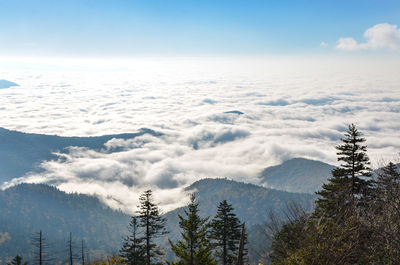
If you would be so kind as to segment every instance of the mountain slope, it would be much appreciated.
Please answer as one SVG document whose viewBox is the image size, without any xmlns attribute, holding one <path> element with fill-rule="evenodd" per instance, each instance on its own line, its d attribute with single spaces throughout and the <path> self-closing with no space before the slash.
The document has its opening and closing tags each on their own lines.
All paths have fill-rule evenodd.
<svg viewBox="0 0 400 265">
<path fill-rule="evenodd" d="M 186 191 L 191 192 L 195 192 L 199 203 L 200 212 L 202 216 L 212 218 L 216 213 L 218 204 L 223 200 L 227 200 L 234 208 L 237 215 L 242 222 L 245 222 L 248 227 L 258 224 L 264 223 L 268 218 L 269 214 L 272 212 L 281 217 L 283 211 L 287 208 L 287 205 L 294 202 L 303 206 L 305 210 L 310 211 L 313 209 L 316 196 L 309 194 L 294 193 L 266 188 L 251 184 L 243 183 L 225 179 L 202 179 L 187 187 Z M 168 212 L 165 216 L 169 219 L 168 226 L 169 230 L 174 231 L 179 230 L 177 214 L 183 214 L 184 207 Z M 170 238 L 175 238 L 179 235 L 171 233 Z"/>
<path fill-rule="evenodd" d="M 0 258 L 3 262 L 6 258 L 20 254 L 32 261 L 31 251 L 32 249 L 31 240 L 34 233 L 42 230 L 51 247 L 51 251 L 57 260 L 63 260 L 67 252 L 66 247 L 66 241 L 70 231 L 77 244 L 83 238 L 89 250 L 91 258 L 117 252 L 122 241 L 122 237 L 126 235 L 126 227 L 129 222 L 129 216 L 121 212 L 113 210 L 107 207 L 96 197 L 77 194 L 68 194 L 53 187 L 41 184 L 21 184 L 0 192 Z M 303 205 L 305 209 L 312 210 L 315 195 L 284 192 L 265 188 L 255 185 L 237 182 L 225 179 L 204 179 L 194 183 L 187 188 L 188 192 L 196 191 L 199 201 L 201 214 L 212 218 L 215 214 L 219 202 L 225 199 L 232 204 L 239 218 L 249 226 L 264 222 L 271 211 L 277 213 L 286 208 L 287 204 L 294 201 Z M 166 236 L 174 241 L 179 235 L 178 214 L 183 214 L 183 207 L 164 214 L 167 220 L 167 229 L 171 232 Z M 164 246 L 171 259 L 171 255 L 166 237 L 158 243 Z"/>
<path fill-rule="evenodd" d="M 27 259 L 32 260 L 32 239 L 34 234 L 42 230 L 49 246 L 49 251 L 56 260 L 62 260 L 66 252 L 66 239 L 71 231 L 76 244 L 83 239 L 89 250 L 92 257 L 101 254 L 114 252 L 119 246 L 122 237 L 126 232 L 125 228 L 129 221 L 129 217 L 121 212 L 113 210 L 107 207 L 97 198 L 90 196 L 78 194 L 67 194 L 53 187 L 40 184 L 21 184 L 0 192 L 0 230 L 3 240 L 0 240 L 0 258 L 3 262 L 6 258 L 21 254 Z"/>
<path fill-rule="evenodd" d="M 156 136 L 160 136 L 161 134 L 149 129 L 142 129 L 135 133 L 110 135 L 91 137 L 62 137 L 53 135 L 31 134 L 8 130 L 0 127 L 0 186 L 4 181 L 8 181 L 14 178 L 20 177 L 28 172 L 38 170 L 38 164 L 45 160 L 56 159 L 56 156 L 51 153 L 56 152 L 67 152 L 66 148 L 70 146 L 85 147 L 96 150 L 103 148 L 104 143 L 114 138 L 127 139 L 134 138 L 146 134 L 150 134 Z"/>
<path fill-rule="evenodd" d="M 322 184 L 325 183 L 330 176 L 332 171 L 335 167 L 331 165 L 318 161 L 301 158 L 294 158 L 276 166 L 269 167 L 263 170 L 260 175 L 260 183 L 266 187 L 293 192 L 313 193 L 321 188 Z"/>
</svg>

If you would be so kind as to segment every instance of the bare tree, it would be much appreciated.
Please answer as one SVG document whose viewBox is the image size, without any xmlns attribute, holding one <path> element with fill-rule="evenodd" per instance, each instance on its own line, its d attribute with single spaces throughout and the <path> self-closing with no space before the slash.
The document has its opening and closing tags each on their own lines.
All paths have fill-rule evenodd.
<svg viewBox="0 0 400 265">
<path fill-rule="evenodd" d="M 41 230 L 33 236 L 32 242 L 34 250 L 33 249 L 34 259 L 34 264 L 41 265 L 51 264 L 53 260 L 48 250 L 49 246 L 48 247 L 47 241 L 43 234 Z"/>
</svg>

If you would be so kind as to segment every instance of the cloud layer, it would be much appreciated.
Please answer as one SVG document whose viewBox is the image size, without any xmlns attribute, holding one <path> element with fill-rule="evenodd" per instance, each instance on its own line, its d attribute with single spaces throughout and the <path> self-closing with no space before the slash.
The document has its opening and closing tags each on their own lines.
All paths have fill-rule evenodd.
<svg viewBox="0 0 400 265">
<path fill-rule="evenodd" d="M 100 69 L 96 66 L 81 71 L 45 70 L 28 71 L 0 69 L 0 77 L 17 82 L 21 87 L 0 90 L 0 103 L 1 127 L 28 132 L 80 136 L 132 132 L 145 127 L 163 133 L 159 137 L 145 135 L 129 140 L 109 140 L 100 152 L 72 146 L 67 153 L 60 153 L 58 161 L 44 161 L 41 165 L 45 172 L 39 174 L 31 174 L 8 183 L 3 187 L 23 181 L 54 184 L 64 191 L 97 194 L 110 205 L 131 212 L 136 208 L 139 193 L 149 188 L 153 189 L 164 210 L 170 210 L 187 202 L 183 187 L 203 177 L 228 177 L 236 180 L 256 183 L 258 173 L 264 168 L 294 157 L 306 157 L 332 163 L 336 162 L 335 147 L 349 123 L 355 122 L 368 139 L 370 155 L 373 160 L 391 158 L 399 152 L 400 108 L 399 86 L 400 74 L 396 63 L 359 61 L 355 62 L 331 60 L 305 60 L 289 61 L 285 59 L 245 60 L 180 60 L 153 62 L 147 61 L 125 65 L 121 70 L 117 64 Z"/>
<path fill-rule="evenodd" d="M 383 24 L 378 24 L 366 30 L 363 37 L 367 40 L 363 43 L 359 43 L 353 38 L 340 38 L 335 48 L 338 50 L 347 51 L 373 50 L 384 49 L 394 51 L 400 51 L 400 29 L 398 29 L 397 25 L 393 25 L 386 23 L 381 23 Z"/>
</svg>

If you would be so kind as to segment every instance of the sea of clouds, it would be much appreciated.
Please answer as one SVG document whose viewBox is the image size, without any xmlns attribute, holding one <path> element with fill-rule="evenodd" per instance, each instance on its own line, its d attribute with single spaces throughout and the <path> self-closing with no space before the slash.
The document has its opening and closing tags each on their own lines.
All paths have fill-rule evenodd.
<svg viewBox="0 0 400 265">
<path fill-rule="evenodd" d="M 6 184 L 10 185 L 21 182 L 50 183 L 65 191 L 99 195 L 110 206 L 133 212 L 138 202 L 138 195 L 146 189 L 152 189 L 165 212 L 187 203 L 183 188 L 199 179 L 207 177 L 225 177 L 236 180 L 257 183 L 260 171 L 264 168 L 294 157 L 304 157 L 336 164 L 335 146 L 350 123 L 355 123 L 366 137 L 370 156 L 373 163 L 398 157 L 400 146 L 400 62 L 394 59 L 358 58 L 305 57 L 292 59 L 284 58 L 167 58 L 159 59 L 145 58 L 113 60 L 37 59 L 5 58 L 0 63 L 0 78 L 15 82 L 20 86 L 0 90 L 0 127 L 32 133 L 54 134 L 66 136 L 87 136 L 134 132 L 142 128 L 149 128 L 162 134 L 158 136 L 147 134 L 128 140 L 114 139 L 106 143 L 101 151 L 72 147 L 56 161 L 42 161 L 42 174 L 32 174 Z"/>
</svg>

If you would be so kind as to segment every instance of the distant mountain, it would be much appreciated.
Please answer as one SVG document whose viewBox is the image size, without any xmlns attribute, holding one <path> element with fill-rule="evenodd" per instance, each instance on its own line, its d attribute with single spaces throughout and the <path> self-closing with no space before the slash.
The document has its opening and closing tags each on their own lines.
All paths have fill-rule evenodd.
<svg viewBox="0 0 400 265">
<path fill-rule="evenodd" d="M 67 152 L 66 148 L 71 146 L 84 147 L 96 150 L 99 150 L 104 147 L 104 143 L 114 138 L 127 139 L 134 138 L 146 134 L 150 134 L 156 136 L 160 136 L 161 134 L 150 129 L 142 128 L 137 133 L 133 133 L 88 137 L 65 137 L 49 135 L 24 133 L 0 128 L 0 185 L 4 182 L 22 176 L 30 171 L 39 171 L 38 165 L 41 161 L 55 159 L 57 157 L 51 153 L 56 152 Z"/>
<path fill-rule="evenodd" d="M 63 260 L 67 252 L 66 241 L 70 231 L 77 244 L 83 238 L 89 250 L 91 258 L 117 252 L 122 241 L 122 237 L 127 233 L 126 227 L 129 222 L 129 216 L 119 211 L 112 210 L 106 206 L 96 197 L 77 194 L 68 194 L 53 187 L 41 184 L 21 184 L 0 192 L 0 259 L 4 260 L 17 254 L 21 254 L 28 259 L 32 260 L 31 252 L 32 248 L 31 241 L 35 232 L 42 230 L 50 246 L 54 257 L 58 260 Z M 309 211 L 313 208 L 314 195 L 284 192 L 265 188 L 255 185 L 237 182 L 225 179 L 204 179 L 194 183 L 185 189 L 189 192 L 196 191 L 199 202 L 201 214 L 212 218 L 215 214 L 219 202 L 225 199 L 232 204 L 238 217 L 249 227 L 267 220 L 268 215 L 271 211 L 279 214 L 285 208 L 287 204 L 294 201 L 302 205 Z M 183 207 L 164 214 L 167 220 L 167 228 L 170 232 L 167 236 L 173 240 L 179 236 L 178 213 L 183 214 Z M 170 258 L 171 254 L 166 237 L 159 243 L 165 247 Z"/>
<path fill-rule="evenodd" d="M 210 220 L 215 216 L 218 204 L 223 200 L 227 200 L 234 207 L 234 211 L 242 222 L 246 222 L 246 227 L 251 231 L 257 232 L 260 230 L 252 229 L 252 227 L 258 224 L 262 224 L 266 222 L 271 212 L 283 218 L 283 213 L 287 208 L 288 205 L 294 202 L 302 206 L 307 211 L 311 212 L 314 206 L 315 195 L 297 193 L 293 193 L 266 188 L 251 184 L 243 183 L 225 179 L 202 179 L 187 187 L 186 191 L 191 192 L 195 192 L 199 202 L 200 214 L 204 217 L 210 217 Z M 175 241 L 179 237 L 178 214 L 183 215 L 184 207 L 169 212 L 164 215 L 168 218 L 167 229 L 172 232 L 167 236 Z M 257 238 L 257 235 L 250 234 L 249 239 Z M 168 249 L 169 245 L 163 241 L 164 246 Z M 249 247 L 255 247 L 254 245 Z"/>
<path fill-rule="evenodd" d="M 260 184 L 266 187 L 293 192 L 312 193 L 320 189 L 323 183 L 327 182 L 327 179 L 331 176 L 331 172 L 335 167 L 332 165 L 318 161 L 301 158 L 295 158 L 284 162 L 280 165 L 269 167 L 263 170 L 260 175 Z"/>
<path fill-rule="evenodd" d="M 214 216 L 218 205 L 223 200 L 227 200 L 235 209 L 236 213 L 240 219 L 250 225 L 262 223 L 267 219 L 270 211 L 274 212 L 278 214 L 284 210 L 290 202 L 295 202 L 302 205 L 304 209 L 309 211 L 313 210 L 315 195 L 294 193 L 267 188 L 252 184 L 225 179 L 203 179 L 194 183 L 185 189 L 188 191 L 195 191 L 198 197 L 202 213 L 207 216 Z"/>
<path fill-rule="evenodd" d="M 84 240 L 92 257 L 106 253 L 112 253 L 119 248 L 122 236 L 126 234 L 126 227 L 130 218 L 122 212 L 113 210 L 107 207 L 96 197 L 78 194 L 68 194 L 50 186 L 39 184 L 21 184 L 0 192 L 0 261 L 3 265 L 7 257 L 11 257 L 21 253 L 25 259 L 32 261 L 32 240 L 35 234 L 41 230 L 49 246 L 49 251 L 56 260 L 67 260 L 67 246 L 66 241 L 71 231 L 75 245 L 79 246 L 80 240 Z"/>
<path fill-rule="evenodd" d="M 13 82 L 6 80 L 0 80 L 0 89 L 1 89 L 7 88 L 15 86 L 19 86 L 19 85 Z"/>
</svg>

